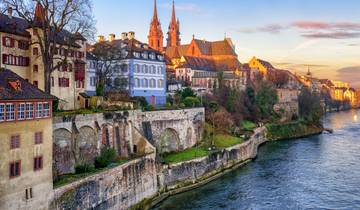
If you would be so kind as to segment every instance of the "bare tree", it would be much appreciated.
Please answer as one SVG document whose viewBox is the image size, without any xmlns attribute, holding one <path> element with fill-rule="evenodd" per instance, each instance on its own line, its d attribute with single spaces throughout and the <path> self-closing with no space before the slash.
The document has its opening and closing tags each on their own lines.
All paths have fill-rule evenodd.
<svg viewBox="0 0 360 210">
<path fill-rule="evenodd" d="M 107 80 L 114 75 L 114 72 L 118 72 L 123 71 L 127 67 L 123 65 L 125 64 L 120 64 L 121 59 L 126 56 L 121 50 L 121 46 L 119 44 L 108 42 L 98 42 L 92 46 L 91 53 L 94 57 L 95 70 L 98 81 L 97 87 L 103 89 L 105 85 L 110 86 L 114 86 L 111 84 L 107 84 Z M 128 86 L 123 82 L 126 81 L 122 79 L 116 82 L 120 84 L 113 84 L 116 86 Z"/>
<path fill-rule="evenodd" d="M 67 64 L 68 54 L 70 49 L 78 47 L 78 43 L 92 37 L 94 33 L 94 19 L 92 13 L 92 7 L 91 0 L 15 0 L 1 0 L 0 5 L 2 9 L 12 8 L 16 15 L 27 22 L 29 29 L 31 29 L 35 38 L 31 40 L 30 45 L 39 45 L 39 54 L 41 57 L 44 69 L 45 92 L 50 93 L 51 83 L 51 73 L 62 65 Z M 56 56 L 58 49 L 65 49 L 63 56 Z"/>
</svg>

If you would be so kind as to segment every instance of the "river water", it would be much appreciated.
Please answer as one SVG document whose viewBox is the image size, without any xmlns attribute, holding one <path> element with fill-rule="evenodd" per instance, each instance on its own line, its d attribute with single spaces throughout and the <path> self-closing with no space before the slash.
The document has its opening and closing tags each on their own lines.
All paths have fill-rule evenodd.
<svg viewBox="0 0 360 210">
<path fill-rule="evenodd" d="M 325 127 L 334 129 L 334 134 L 325 134 L 297 140 L 270 142 L 260 147 L 258 157 L 252 162 L 243 167 L 224 176 L 198 189 L 171 197 L 158 206 L 156 210 L 188 210 L 229 209 L 308 209 L 360 209 L 360 111 L 353 110 L 346 112 L 340 112 L 327 115 L 324 120 Z"/>
</svg>

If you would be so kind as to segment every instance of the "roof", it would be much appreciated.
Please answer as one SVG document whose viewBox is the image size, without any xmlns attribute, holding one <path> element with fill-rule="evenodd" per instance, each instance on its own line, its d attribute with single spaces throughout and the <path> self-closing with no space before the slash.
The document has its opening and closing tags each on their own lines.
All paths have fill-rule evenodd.
<svg viewBox="0 0 360 210">
<path fill-rule="evenodd" d="M 270 62 L 259 59 L 258 60 L 262 65 L 268 69 L 274 69 L 274 68 Z"/>
<path fill-rule="evenodd" d="M 31 26 L 27 21 L 21 18 L 12 16 L 11 18 L 7 15 L 0 13 L 0 32 L 4 32 L 6 33 L 13 34 L 26 37 L 30 37 L 30 33 L 27 31 Z M 66 41 L 69 37 L 73 38 L 77 40 L 86 40 L 81 34 L 77 33 L 78 34 L 73 34 L 66 30 L 62 30 L 61 32 L 57 33 L 57 35 L 55 38 L 57 43 L 60 44 L 68 44 L 68 42 Z M 81 46 L 73 42 L 72 46 L 75 47 L 80 48 Z"/>
<path fill-rule="evenodd" d="M 226 39 L 219 41 L 208 41 L 204 40 L 194 39 L 194 41 L 198 48 L 199 48 L 202 55 L 214 56 L 217 55 L 228 55 L 237 56 L 235 50 L 229 40 L 230 39 Z M 188 45 L 184 45 L 169 47 L 166 48 L 166 55 L 171 58 L 177 58 L 186 55 L 190 46 L 190 44 L 186 44 Z"/>
<path fill-rule="evenodd" d="M 189 56 L 184 56 L 186 62 L 179 66 L 179 68 L 189 68 L 197 70 L 214 71 L 216 70 L 216 66 L 214 61 L 210 59 L 197 57 Z"/>
<path fill-rule="evenodd" d="M 27 100 L 42 99 L 53 100 L 57 99 L 56 97 L 46 93 L 33 85 L 26 81 L 18 75 L 11 71 L 7 69 L 0 69 L 0 100 Z M 15 90 L 10 84 L 10 82 L 16 82 L 18 81 L 20 82 L 20 86 L 19 90 Z"/>
</svg>

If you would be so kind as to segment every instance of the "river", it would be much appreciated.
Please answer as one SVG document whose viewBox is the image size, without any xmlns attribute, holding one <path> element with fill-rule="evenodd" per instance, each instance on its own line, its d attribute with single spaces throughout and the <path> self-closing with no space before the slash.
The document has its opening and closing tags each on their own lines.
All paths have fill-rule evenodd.
<svg viewBox="0 0 360 210">
<path fill-rule="evenodd" d="M 174 196 L 166 200 L 154 209 L 161 210 L 198 210 L 221 209 L 274 209 L 278 210 L 285 209 L 360 209 L 360 111 L 353 110 L 345 112 L 331 113 L 324 118 L 325 127 L 335 129 L 333 134 L 325 134 L 297 140 L 270 142 L 260 147 L 258 157 L 247 165 L 228 174 L 198 189 Z"/>
</svg>

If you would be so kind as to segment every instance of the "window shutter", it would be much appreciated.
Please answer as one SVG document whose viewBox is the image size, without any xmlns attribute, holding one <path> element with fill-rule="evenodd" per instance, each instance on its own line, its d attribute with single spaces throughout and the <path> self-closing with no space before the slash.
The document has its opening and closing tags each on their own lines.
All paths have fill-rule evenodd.
<svg viewBox="0 0 360 210">
<path fill-rule="evenodd" d="M 14 48 L 15 44 L 15 40 L 11 38 L 10 41 L 10 47 L 13 48 Z"/>
</svg>

